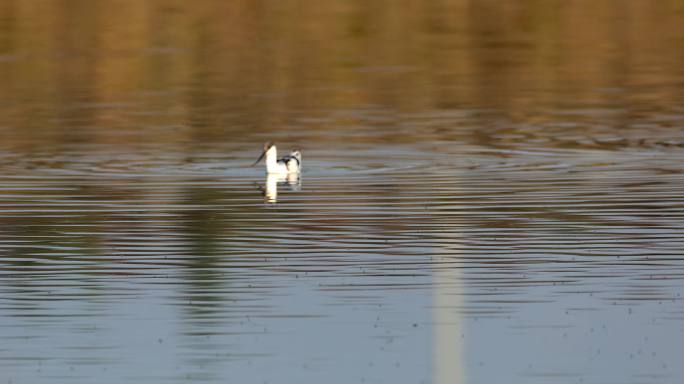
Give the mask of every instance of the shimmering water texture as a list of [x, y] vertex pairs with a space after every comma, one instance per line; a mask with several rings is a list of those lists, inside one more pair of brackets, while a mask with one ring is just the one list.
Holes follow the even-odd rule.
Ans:
[[[357, 2], [152, 1], [40, 2], [10, 0], [0, 3], [0, 243], [0, 383], [436, 383], [516, 383], [674, 384], [684, 382], [684, 226], [684, 106], [684, 55], [684, 13], [681, 2], [407, 2], [388, 4]], [[280, 151], [303, 148], [302, 175], [266, 177], [262, 164], [251, 168], [265, 141], [275, 141]]]

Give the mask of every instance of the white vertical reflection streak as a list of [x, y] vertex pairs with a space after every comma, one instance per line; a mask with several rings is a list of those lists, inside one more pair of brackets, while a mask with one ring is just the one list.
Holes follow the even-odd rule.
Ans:
[[[462, 269], [455, 266], [451, 263], [445, 263], [440, 266], [438, 262], [438, 267], [433, 275], [433, 356], [432, 360], [433, 368], [433, 384], [458, 384], [466, 382], [466, 376], [463, 353], [464, 345], [464, 334], [462, 322], [458, 310], [462, 305], [463, 296], [462, 287]], [[444, 249], [436, 257], [450, 260], [457, 255]], [[458, 233], [454, 231], [446, 231], [452, 244]]]
[[279, 180], [278, 175], [270, 173], [267, 175], [265, 191], [265, 197], [268, 203], [276, 203], [278, 194], [278, 182]]

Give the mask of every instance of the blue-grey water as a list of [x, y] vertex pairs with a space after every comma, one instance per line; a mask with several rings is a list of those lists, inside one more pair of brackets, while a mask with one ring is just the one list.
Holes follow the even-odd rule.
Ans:
[[[682, 383], [684, 343], [684, 172], [684, 57], [674, 48], [684, 43], [684, 11], [679, 2], [575, 3], [401, 2], [401, 6], [338, 2], [192, 2], [57, 2], [42, 6], [17, 0], [0, 5], [0, 76], [0, 334], [0, 383], [513, 383]], [[294, 146], [302, 147], [304, 173], [298, 178], [267, 178], [262, 165], [251, 167], [266, 140], [274, 141], [282, 155]]]

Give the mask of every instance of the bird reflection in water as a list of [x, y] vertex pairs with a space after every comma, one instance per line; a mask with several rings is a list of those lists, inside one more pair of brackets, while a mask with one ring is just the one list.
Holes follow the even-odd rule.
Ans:
[[301, 177], [299, 173], [280, 174], [268, 173], [266, 179], [264, 186], [259, 185], [257, 186], [263, 195], [265, 202], [276, 205], [278, 196], [278, 187], [288, 188], [292, 191], [300, 191], [302, 183]]

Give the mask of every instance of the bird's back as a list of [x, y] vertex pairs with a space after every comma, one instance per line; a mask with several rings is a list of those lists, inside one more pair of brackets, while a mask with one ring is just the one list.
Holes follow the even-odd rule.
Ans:
[[286, 166], [289, 172], [301, 172], [301, 153], [296, 150], [285, 156], [279, 161]]

